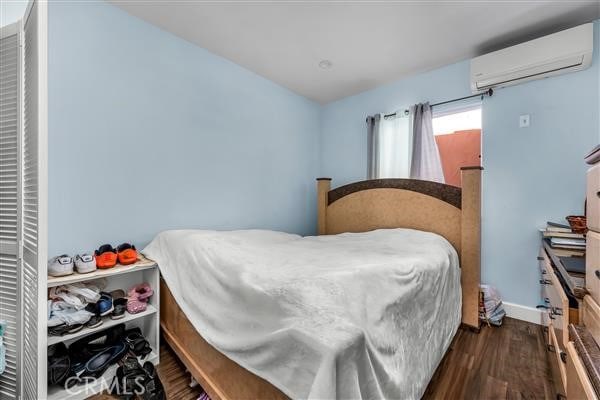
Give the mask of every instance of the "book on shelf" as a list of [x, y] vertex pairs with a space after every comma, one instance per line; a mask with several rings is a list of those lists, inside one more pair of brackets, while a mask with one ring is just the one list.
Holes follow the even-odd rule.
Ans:
[[558, 256], [561, 262], [568, 273], [572, 273], [581, 275], [585, 275], [586, 271], [585, 258], [583, 257], [564, 257]]
[[549, 221], [548, 220], [547, 225], [545, 231], [548, 232], [573, 233], [569, 225], [562, 224]]
[[552, 231], [542, 230], [543, 237], [546, 238], [554, 238], [552, 237], [560, 238], [581, 239], [585, 239], [585, 236], [582, 234], [571, 232], [558, 232]]
[[583, 258], [585, 255], [585, 249], [581, 248], [573, 249], [567, 249], [559, 248], [553, 247], [555, 248], [552, 248], [555, 254], [560, 257], [578, 257]]
[[586, 243], [585, 239], [568, 238], [556, 237], [551, 237], [550, 240], [551, 245], [561, 245], [576, 246], [585, 247]]

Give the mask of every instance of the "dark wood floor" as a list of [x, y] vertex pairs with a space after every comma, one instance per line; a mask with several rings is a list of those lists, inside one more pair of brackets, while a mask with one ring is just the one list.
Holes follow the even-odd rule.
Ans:
[[[450, 349], [441, 363], [427, 389], [424, 399], [466, 399], [481, 400], [504, 399], [556, 399], [556, 394], [554, 390], [542, 328], [533, 324], [507, 318], [501, 328], [483, 327], [478, 334], [468, 330], [459, 330]], [[158, 371], [169, 398], [175, 400], [196, 400], [202, 391], [198, 388], [192, 389], [188, 387], [189, 376], [172, 351], [164, 344], [161, 349], [161, 360]], [[95, 396], [95, 400], [113, 399], [109, 395]]]
[[478, 334], [468, 330], [461, 329], [457, 334], [451, 347], [436, 372], [426, 391], [424, 399], [555, 399], [556, 395], [542, 328], [537, 325], [517, 320], [506, 318], [500, 328], [484, 326]]

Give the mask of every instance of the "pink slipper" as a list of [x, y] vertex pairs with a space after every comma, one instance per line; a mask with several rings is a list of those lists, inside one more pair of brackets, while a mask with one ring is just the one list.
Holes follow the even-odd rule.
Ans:
[[142, 283], [134, 286], [130, 288], [128, 292], [127, 311], [131, 314], [142, 312], [146, 310], [147, 306], [148, 299], [153, 295], [153, 291], [148, 283]]

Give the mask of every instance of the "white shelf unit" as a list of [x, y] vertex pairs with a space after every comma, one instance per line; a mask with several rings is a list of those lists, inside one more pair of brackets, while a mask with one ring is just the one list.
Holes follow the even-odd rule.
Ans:
[[[124, 323], [127, 329], [139, 327], [152, 348], [153, 352], [144, 359], [140, 359], [141, 363], [149, 361], [156, 365], [159, 361], [160, 315], [159, 316], [160, 298], [159, 271], [157, 265], [152, 261], [145, 259], [129, 266], [118, 266], [108, 269], [100, 270], [87, 274], [73, 274], [68, 276], [55, 278], [48, 277], [48, 288], [56, 286], [78, 282], [92, 281], [98, 279], [106, 279], [105, 291], [110, 291], [122, 288], [125, 292], [133, 285], [145, 282], [149, 283], [154, 292], [145, 311], [135, 314], [130, 314], [126, 312], [125, 317], [117, 320], [112, 319], [108, 316], [104, 317], [102, 325], [95, 328], [84, 328], [78, 332], [61, 336], [47, 336], [47, 346], [63, 342], [68, 346], [78, 339], [82, 338], [90, 334]], [[68, 389], [58, 386], [48, 386], [48, 400], [66, 399], [71, 400], [81, 400], [106, 390], [111, 383], [118, 366], [113, 365], [103, 374], [102, 378], [91, 384], [76, 386]]]

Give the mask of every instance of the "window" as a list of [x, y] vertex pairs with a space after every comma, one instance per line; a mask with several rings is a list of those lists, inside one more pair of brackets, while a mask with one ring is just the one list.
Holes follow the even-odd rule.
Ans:
[[434, 134], [439, 151], [444, 175], [445, 183], [451, 185], [461, 187], [461, 181], [460, 168], [466, 166], [477, 166], [481, 165], [481, 125], [482, 127], [481, 107], [477, 106], [476, 108], [464, 109], [459, 111], [449, 112], [435, 113], [432, 121]]

